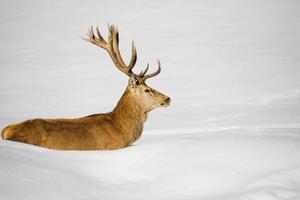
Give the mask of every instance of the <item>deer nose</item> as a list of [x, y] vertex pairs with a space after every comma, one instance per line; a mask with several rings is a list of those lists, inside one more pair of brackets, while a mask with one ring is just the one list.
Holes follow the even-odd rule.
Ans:
[[170, 104], [171, 99], [168, 97], [165, 99], [165, 102], [168, 104]]

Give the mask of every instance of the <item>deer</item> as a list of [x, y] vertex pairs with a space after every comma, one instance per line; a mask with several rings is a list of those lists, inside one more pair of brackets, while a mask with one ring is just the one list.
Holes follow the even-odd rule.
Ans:
[[146, 67], [139, 74], [132, 72], [137, 60], [137, 51], [133, 40], [131, 46], [131, 57], [129, 64], [125, 64], [119, 49], [119, 33], [118, 28], [114, 25], [108, 25], [108, 40], [103, 39], [98, 27], [93, 28], [93, 26], [88, 30], [87, 37], [83, 39], [107, 51], [114, 64], [118, 69], [129, 77], [127, 87], [114, 109], [110, 112], [106, 113], [94, 114], [84, 117], [69, 119], [62, 118], [56, 119], [44, 119], [40, 118], [28, 120], [5, 127], [2, 131], [1, 135], [3, 140], [7, 140], [24, 143], [57, 150], [114, 150], [124, 148], [129, 146], [140, 138], [149, 112], [156, 108], [169, 106], [170, 102], [170, 98], [145, 84], [147, 79], [157, 76], [161, 71], [161, 65], [159, 60], [157, 60], [158, 68], [154, 73], [147, 73], [149, 68], [149, 62]]

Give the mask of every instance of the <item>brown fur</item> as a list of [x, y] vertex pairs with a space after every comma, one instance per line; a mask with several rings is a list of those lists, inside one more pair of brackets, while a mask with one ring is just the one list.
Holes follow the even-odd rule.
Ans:
[[[142, 133], [145, 120], [146, 120], [149, 110], [145, 110], [145, 105], [142, 103], [137, 101], [135, 97], [129, 89], [127, 89], [113, 111], [105, 114], [97, 114], [75, 119], [37, 119], [29, 120], [16, 124], [10, 125], [2, 130], [2, 138], [8, 140], [17, 141], [49, 148], [63, 150], [109, 150], [123, 148], [128, 146], [138, 139], [139, 139]], [[166, 97], [162, 95], [161, 101], [165, 101]]]

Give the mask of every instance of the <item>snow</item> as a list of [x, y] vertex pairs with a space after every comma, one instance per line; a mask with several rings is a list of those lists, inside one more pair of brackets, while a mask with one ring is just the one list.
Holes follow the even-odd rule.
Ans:
[[300, 178], [299, 165], [300, 138], [296, 135], [264, 134], [253, 135], [252, 131], [244, 132], [238, 128], [224, 131], [210, 132], [205, 134], [189, 133], [170, 135], [164, 135], [160, 132], [154, 135], [147, 134], [136, 144], [126, 149], [116, 151], [70, 152], [54, 151], [11, 142], [2, 142], [0, 154], [2, 162], [1, 167], [1, 193], [2, 199], [112, 199], [259, 199], [299, 199]]
[[141, 1], [91, 0], [87, 2], [63, 0], [57, 2], [30, 0], [25, 2], [2, 0], [0, 4], [0, 127], [27, 119], [40, 117], [47, 118], [66, 117], [70, 118], [110, 111], [119, 99], [127, 82], [127, 78], [115, 68], [106, 53], [80, 39], [91, 25], [99, 25], [105, 36], [107, 22], [119, 25], [121, 50], [126, 60], [130, 58], [130, 40], [135, 39], [138, 52], [137, 72], [144, 68], [149, 61], [154, 72], [156, 59], [160, 58], [163, 72], [156, 78], [149, 80], [149, 85], [171, 97], [172, 101], [170, 107], [151, 111], [141, 139], [128, 148], [115, 151], [54, 151], [30, 145], [0, 140], [0, 199], [31, 199], [110, 199], [150, 199], [261, 200], [300, 200], [300, 37], [300, 2], [291, 0], [283, 1], [232, 0], [188, 1]]

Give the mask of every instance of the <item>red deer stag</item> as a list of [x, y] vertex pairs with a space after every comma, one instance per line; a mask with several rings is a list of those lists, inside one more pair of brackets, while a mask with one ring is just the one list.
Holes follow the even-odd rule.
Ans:
[[128, 66], [124, 63], [119, 50], [119, 41], [118, 30], [115, 25], [109, 26], [108, 39], [106, 42], [101, 35], [98, 26], [96, 29], [97, 37], [92, 26], [85, 40], [106, 50], [109, 54], [116, 67], [122, 72], [129, 76], [127, 88], [121, 98], [112, 112], [101, 114], [95, 114], [81, 118], [71, 119], [34, 119], [25, 121], [17, 124], [13, 124], [8, 126], [2, 130], [2, 139], [8, 140], [17, 141], [49, 148], [61, 150], [110, 150], [123, 148], [128, 146], [138, 139], [139, 139], [142, 133], [144, 124], [148, 114], [152, 110], [158, 107], [164, 107], [168, 106], [170, 102], [170, 98], [155, 90], [146, 85], [145, 81], [149, 78], [153, 77], [159, 74], [161, 70], [160, 63], [158, 60], [158, 70], [153, 73], [147, 74], [149, 66], [148, 63], [146, 69], [139, 74], [135, 74], [132, 70], [135, 65], [137, 57], [137, 52], [134, 44], [132, 41], [132, 56]]

